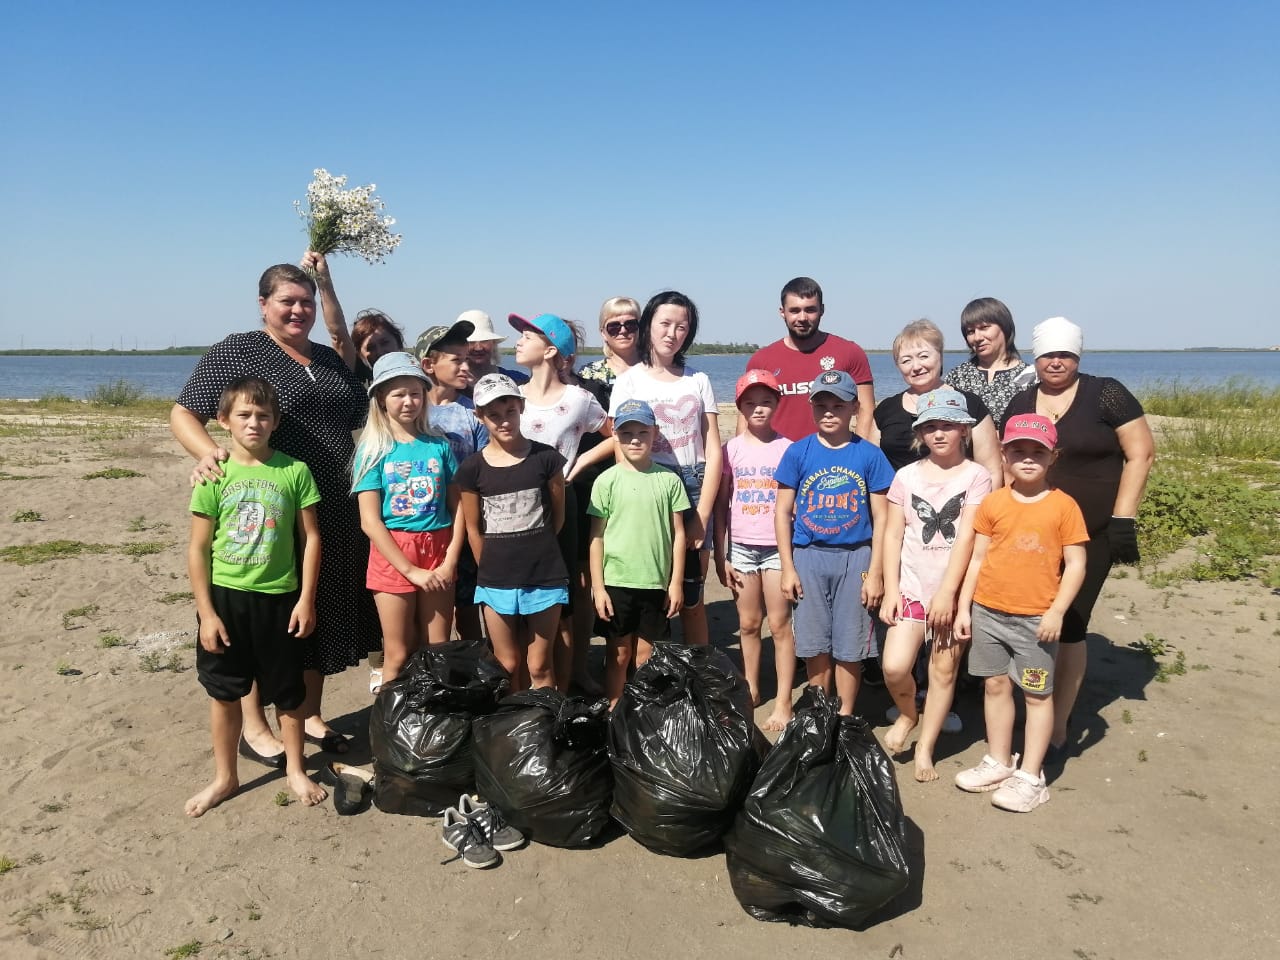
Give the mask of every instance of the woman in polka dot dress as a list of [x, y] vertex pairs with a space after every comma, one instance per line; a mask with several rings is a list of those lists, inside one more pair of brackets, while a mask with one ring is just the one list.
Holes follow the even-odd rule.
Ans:
[[[268, 380], [280, 395], [283, 416], [270, 445], [308, 465], [323, 497], [317, 508], [322, 547], [315, 632], [306, 641], [305, 738], [328, 752], [345, 753], [349, 745], [321, 716], [323, 678], [345, 670], [379, 647], [376, 610], [363, 582], [369, 547], [360, 527], [355, 501], [348, 496], [348, 467], [354, 453], [352, 431], [362, 424], [368, 403], [360, 382], [334, 350], [308, 339], [316, 320], [315, 284], [298, 266], [282, 264], [271, 267], [260, 278], [258, 300], [264, 326], [259, 330], [229, 335], [203, 355], [172, 410], [169, 421], [175, 438], [196, 461], [192, 484], [221, 475], [220, 463], [229, 455], [208, 433], [206, 423], [215, 416], [221, 390], [235, 378], [252, 374]], [[284, 750], [267, 724], [255, 691], [245, 698], [242, 755], [278, 767]]]

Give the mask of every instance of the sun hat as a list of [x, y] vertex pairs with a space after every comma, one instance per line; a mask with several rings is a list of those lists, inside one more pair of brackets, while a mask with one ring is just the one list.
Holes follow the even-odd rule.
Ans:
[[398, 377], [413, 377], [429, 383], [429, 380], [416, 359], [406, 352], [400, 351], [392, 351], [382, 356], [375, 362], [372, 372], [372, 379], [367, 391], [370, 397], [381, 384]]
[[848, 372], [837, 370], [830, 370], [822, 373], [812, 381], [809, 387], [809, 398], [811, 403], [815, 396], [821, 393], [830, 393], [845, 401], [857, 401], [857, 386]]
[[509, 314], [509, 322], [517, 330], [529, 330], [546, 338], [557, 350], [562, 358], [576, 355], [576, 342], [572, 331], [563, 319], [553, 314], [542, 314], [529, 321], [516, 314]]
[[506, 336], [496, 332], [491, 319], [489, 315], [483, 311], [475, 309], [465, 311], [457, 317], [457, 322], [467, 322], [472, 324], [474, 329], [467, 337], [468, 342], [501, 342], [507, 340]]
[[1055, 317], [1044, 320], [1034, 327], [1032, 337], [1032, 355], [1037, 358], [1049, 353], [1064, 352], [1073, 354], [1077, 358], [1081, 356], [1083, 347], [1083, 333], [1081, 327], [1064, 317]]
[[776, 378], [771, 372], [761, 369], [749, 369], [737, 381], [735, 392], [735, 403], [740, 402], [743, 395], [750, 387], [758, 385], [765, 387], [781, 397], [781, 391]]
[[957, 390], [948, 386], [942, 386], [923, 395], [918, 402], [917, 416], [911, 427], [915, 429], [930, 421], [944, 421], [967, 425], [973, 425], [978, 421], [968, 413], [966, 398]]
[[1002, 445], [1007, 445], [1018, 440], [1030, 440], [1040, 443], [1052, 451], [1056, 448], [1058, 438], [1056, 427], [1048, 418], [1038, 414], [1023, 414], [1010, 417], [1005, 426]]
[[475, 328], [472, 322], [460, 318], [451, 325], [439, 325], [429, 328], [418, 336], [413, 354], [420, 360], [424, 358], [443, 341], [450, 340], [465, 342]]
[[628, 399], [620, 404], [615, 412], [613, 426], [614, 430], [627, 423], [638, 423], [649, 426], [656, 426], [656, 419], [652, 409], [647, 402], [635, 399]]
[[473, 402], [477, 410], [498, 399], [510, 396], [524, 399], [513, 379], [504, 374], [498, 373], [491, 373], [483, 376], [475, 383], [472, 393]]

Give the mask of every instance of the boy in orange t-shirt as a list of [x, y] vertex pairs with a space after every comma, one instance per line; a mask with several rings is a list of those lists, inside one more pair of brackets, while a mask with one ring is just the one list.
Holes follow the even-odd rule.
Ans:
[[[1043, 416], [1028, 414], [1010, 417], [1003, 436], [1003, 455], [1012, 484], [986, 496], [975, 518], [976, 541], [958, 603], [954, 632], [957, 640], [972, 640], [968, 667], [972, 676], [984, 677], [984, 711], [989, 752], [978, 766], [956, 774], [956, 786], [970, 792], [993, 791], [994, 806], [1016, 812], [1029, 812], [1050, 799], [1042, 768], [1053, 725], [1053, 669], [1064, 615], [1083, 582], [1088, 534], [1080, 508], [1070, 496], [1048, 486], [1047, 471], [1056, 458], [1057, 429]], [[1015, 710], [1012, 687], [1015, 680], [1025, 693], [1026, 719], [1022, 764], [1011, 751]]]

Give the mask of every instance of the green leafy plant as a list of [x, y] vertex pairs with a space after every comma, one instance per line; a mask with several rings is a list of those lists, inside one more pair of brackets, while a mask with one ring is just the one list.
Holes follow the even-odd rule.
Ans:
[[142, 477], [143, 474], [128, 468], [111, 467], [84, 475], [81, 479], [85, 480], [104, 479], [121, 479]]
[[79, 618], [92, 618], [98, 611], [100, 606], [91, 603], [65, 611], [62, 616], [62, 624], [64, 630], [78, 629], [73, 621]]
[[144, 389], [138, 385], [124, 379], [117, 380], [97, 385], [88, 392], [87, 399], [90, 404], [96, 406], [119, 407], [127, 407], [134, 406], [146, 399], [146, 394]]
[[197, 956], [201, 951], [203, 945], [201, 941], [194, 939], [177, 946], [169, 948], [164, 951], [164, 956], [176, 960]]
[[98, 646], [105, 649], [115, 648], [125, 644], [124, 638], [117, 633], [113, 632], [101, 633], [98, 639]]
[[45, 518], [37, 511], [28, 509], [16, 511], [12, 516], [12, 522], [18, 523], [37, 522], [41, 522]]

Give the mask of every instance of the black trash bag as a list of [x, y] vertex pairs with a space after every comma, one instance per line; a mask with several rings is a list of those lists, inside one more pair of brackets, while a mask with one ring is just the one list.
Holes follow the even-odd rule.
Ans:
[[434, 817], [457, 803], [460, 794], [474, 789], [471, 725], [475, 716], [493, 711], [511, 682], [507, 673], [482, 643], [459, 640], [424, 648], [413, 655], [395, 680], [383, 684], [370, 714], [370, 743], [375, 769], [374, 803], [385, 812]]
[[709, 646], [688, 646], [667, 642], [655, 644], [653, 654], [628, 682], [612, 714], [609, 731], [609, 750], [614, 776], [613, 816], [639, 842], [660, 854], [686, 856], [717, 840], [730, 826], [769, 745], [754, 723], [754, 711], [748, 686], [726, 653]]
[[606, 698], [590, 702], [580, 697], [566, 697], [554, 689], [540, 688], [517, 693], [503, 700], [494, 713], [474, 719], [472, 726], [476, 789], [481, 798], [493, 805], [510, 824], [538, 843], [561, 847], [584, 847], [598, 840], [609, 827], [613, 780], [606, 744], [609, 710]]
[[898, 791], [894, 766], [862, 718], [838, 716], [838, 702], [817, 690], [802, 699], [802, 704], [765, 761], [725, 842], [730, 883], [740, 903], [755, 919], [788, 922], [818, 927], [856, 927], [908, 886], [910, 869], [905, 851], [905, 819]]

